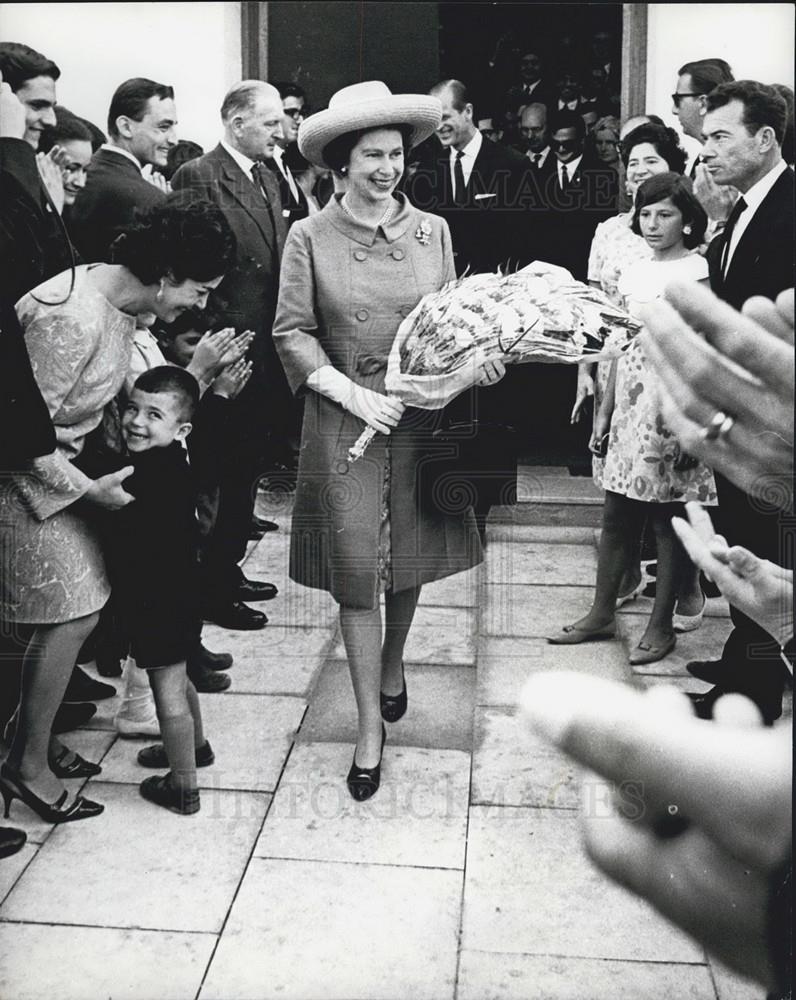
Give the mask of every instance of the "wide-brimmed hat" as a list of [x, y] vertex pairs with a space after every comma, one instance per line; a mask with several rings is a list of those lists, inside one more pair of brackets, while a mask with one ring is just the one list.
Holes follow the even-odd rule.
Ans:
[[386, 84], [380, 81], [366, 81], [343, 88], [332, 96], [327, 109], [314, 114], [301, 123], [297, 138], [299, 150], [306, 159], [320, 166], [330, 166], [324, 161], [323, 153], [328, 144], [345, 133], [370, 128], [407, 125], [413, 128], [409, 146], [415, 146], [432, 134], [440, 124], [442, 113], [441, 103], [436, 97], [418, 94], [392, 94]]

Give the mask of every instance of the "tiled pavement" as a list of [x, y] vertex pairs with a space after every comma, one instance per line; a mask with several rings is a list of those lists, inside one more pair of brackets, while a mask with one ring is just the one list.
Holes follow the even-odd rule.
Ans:
[[[195, 817], [178, 817], [143, 802], [136, 787], [143, 774], [134, 762], [139, 743], [117, 739], [112, 729], [113, 702], [103, 703], [91, 727], [71, 736], [70, 744], [104, 767], [86, 791], [107, 805], [101, 818], [52, 829], [15, 802], [11, 820], [28, 831], [29, 843], [19, 855], [0, 863], [0, 994], [1, 1000], [317, 1000], [758, 1000], [763, 992], [709, 962], [701, 949], [591, 867], [579, 847], [577, 812], [580, 795], [578, 775], [566, 760], [522, 731], [514, 710], [523, 681], [536, 670], [566, 669], [631, 680], [625, 645], [638, 637], [649, 602], [642, 599], [621, 613], [621, 639], [582, 648], [549, 647], [542, 637], [586, 608], [597, 565], [594, 528], [497, 524], [491, 528], [487, 560], [479, 569], [426, 587], [406, 652], [410, 710], [389, 732], [380, 793], [366, 804], [354, 804], [344, 786], [355, 728], [353, 700], [331, 600], [287, 581], [288, 510], [274, 502], [260, 511], [281, 521], [282, 531], [267, 535], [248, 556], [247, 573], [279, 583], [281, 596], [265, 606], [272, 623], [261, 633], [225, 633], [208, 627], [207, 644], [235, 654], [230, 692], [201, 699], [218, 764], [200, 771], [203, 810]], [[703, 629], [680, 640], [674, 655], [635, 676], [639, 683], [682, 683], [685, 660], [711, 651], [728, 629], [725, 606], [714, 600]]]

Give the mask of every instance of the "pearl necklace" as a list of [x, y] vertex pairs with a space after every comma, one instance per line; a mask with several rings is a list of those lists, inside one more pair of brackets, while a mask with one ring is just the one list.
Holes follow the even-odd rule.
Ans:
[[[392, 217], [397, 205], [396, 201], [391, 197], [384, 214], [376, 224], [375, 228], [384, 227]], [[354, 221], [364, 225], [369, 225], [355, 215], [347, 202], [347, 195], [344, 194], [340, 202], [340, 204], [346, 214]]]

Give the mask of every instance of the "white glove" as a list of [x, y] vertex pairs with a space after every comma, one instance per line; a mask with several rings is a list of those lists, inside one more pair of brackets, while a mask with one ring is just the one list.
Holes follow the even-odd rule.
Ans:
[[359, 385], [330, 365], [325, 365], [310, 374], [305, 382], [307, 386], [337, 403], [381, 433], [388, 434], [398, 425], [405, 408], [404, 404], [395, 397], [376, 392]]

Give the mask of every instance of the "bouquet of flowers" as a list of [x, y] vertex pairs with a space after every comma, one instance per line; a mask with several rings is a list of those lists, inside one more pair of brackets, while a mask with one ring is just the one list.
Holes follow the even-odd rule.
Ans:
[[[452, 281], [437, 292], [426, 295], [400, 325], [388, 361], [384, 388], [407, 405], [427, 409], [439, 409], [477, 383], [483, 363], [495, 359], [507, 364], [532, 362], [573, 364], [618, 358], [641, 328], [638, 322], [612, 304], [604, 293], [574, 279], [566, 269], [536, 261], [522, 270], [511, 274], [477, 274]], [[349, 461], [357, 461], [377, 432], [368, 426], [349, 451]]]

